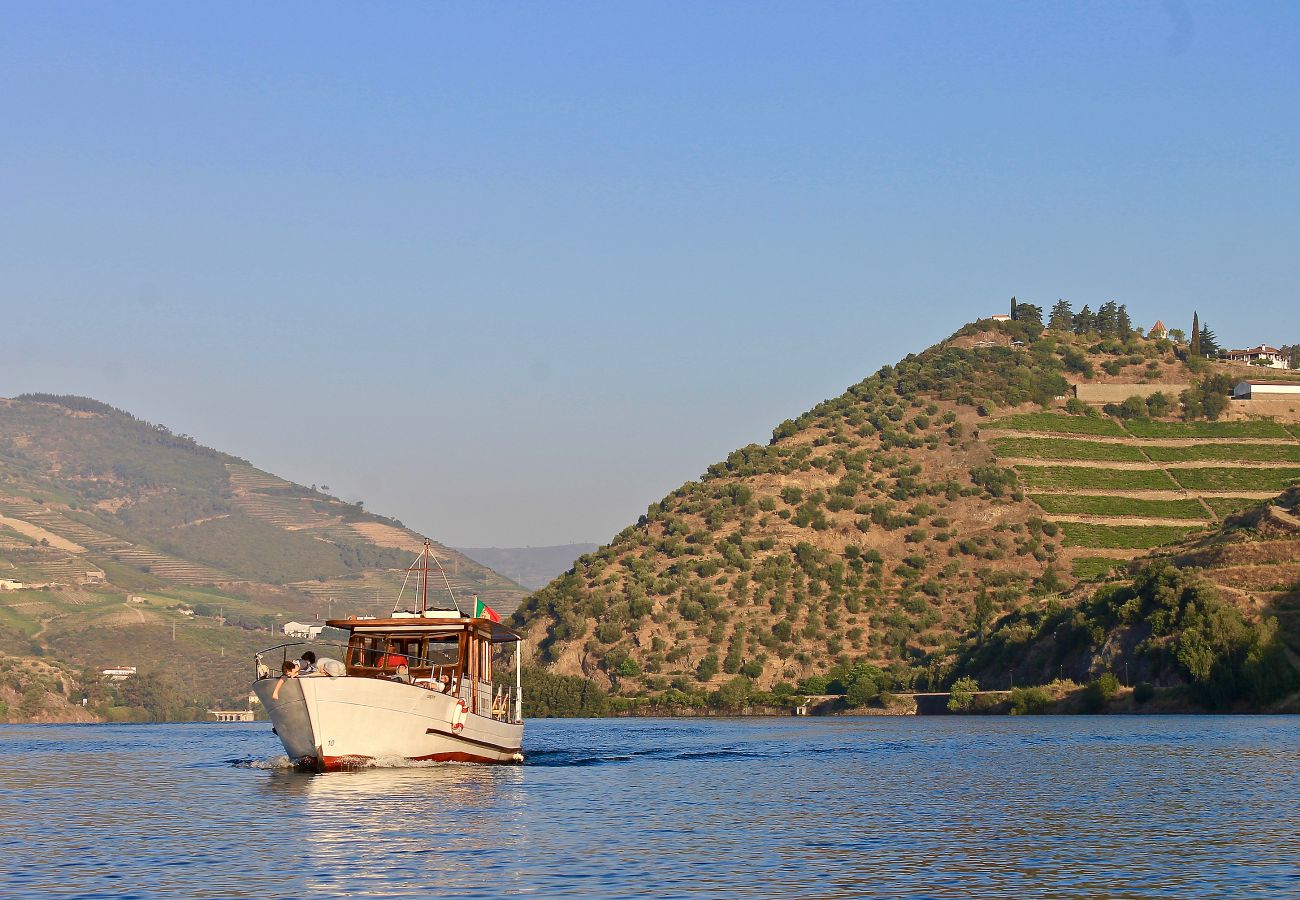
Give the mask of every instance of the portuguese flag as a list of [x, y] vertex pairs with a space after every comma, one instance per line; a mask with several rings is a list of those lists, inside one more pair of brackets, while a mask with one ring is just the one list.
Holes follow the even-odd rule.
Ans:
[[475, 595], [475, 601], [474, 618], [487, 618], [494, 622], [501, 622], [500, 615]]

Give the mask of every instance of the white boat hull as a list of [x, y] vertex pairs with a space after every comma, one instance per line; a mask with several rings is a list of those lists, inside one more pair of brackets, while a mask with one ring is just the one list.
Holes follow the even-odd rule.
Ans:
[[297, 763], [325, 771], [373, 763], [421, 761], [460, 761], [490, 763], [521, 763], [523, 725], [466, 712], [462, 700], [420, 686], [364, 677], [304, 677], [284, 681], [278, 699], [271, 699], [277, 679], [261, 679], [252, 687], [266, 710], [289, 757]]

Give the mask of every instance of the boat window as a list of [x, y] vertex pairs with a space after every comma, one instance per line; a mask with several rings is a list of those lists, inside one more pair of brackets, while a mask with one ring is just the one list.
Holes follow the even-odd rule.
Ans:
[[439, 666], [457, 665], [460, 660], [459, 642], [457, 636], [453, 634], [445, 636], [430, 638], [426, 652], [426, 665]]
[[389, 644], [393, 647], [393, 654], [407, 657], [411, 668], [423, 668], [431, 666], [454, 666], [460, 663], [459, 639], [456, 633], [425, 638], [421, 637], [378, 635], [353, 636], [349, 646], [348, 663], [355, 666], [378, 667], [383, 663]]

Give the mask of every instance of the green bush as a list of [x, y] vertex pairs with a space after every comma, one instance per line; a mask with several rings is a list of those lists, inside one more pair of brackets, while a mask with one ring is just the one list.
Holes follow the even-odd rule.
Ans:
[[1051, 695], [1042, 687], [1014, 688], [1011, 693], [1011, 713], [1017, 715], [1035, 715], [1045, 713], [1052, 702]]
[[1084, 709], [1089, 712], [1099, 712], [1117, 695], [1119, 688], [1119, 682], [1114, 674], [1107, 672], [1092, 681], [1085, 687], [1084, 696]]
[[1134, 702], [1138, 704], [1145, 704], [1154, 698], [1156, 691], [1154, 686], [1149, 682], [1142, 681], [1135, 686], [1133, 693]]
[[979, 690], [979, 684], [974, 678], [967, 676], [956, 680], [950, 688], [950, 698], [947, 705], [950, 711], [959, 712], [969, 711], [974, 703], [975, 695]]

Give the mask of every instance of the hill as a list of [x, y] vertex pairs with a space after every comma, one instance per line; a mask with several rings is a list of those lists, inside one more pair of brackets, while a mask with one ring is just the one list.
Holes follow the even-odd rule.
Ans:
[[572, 566], [579, 557], [599, 549], [595, 544], [579, 543], [544, 547], [508, 548], [457, 548], [459, 552], [509, 578], [522, 586], [531, 590], [540, 589]]
[[1025, 606], [996, 623], [988, 636], [975, 636], [967, 646], [956, 670], [984, 684], [1000, 684], [1010, 674], [1018, 684], [1043, 684], [1062, 677], [1081, 684], [1120, 672], [1123, 683], [1187, 688], [1184, 699], [1207, 708], [1234, 707], [1300, 709], [1300, 694], [1284, 699], [1300, 688], [1300, 513], [1300, 488], [1290, 488], [1278, 497], [1229, 515], [1216, 528], [1162, 548], [1128, 566], [1132, 570], [1099, 585], [1081, 585], [1075, 597], [1053, 597]]
[[[24, 719], [51, 715], [70, 696], [88, 696], [106, 716], [141, 717], [149, 708], [201, 714], [212, 703], [244, 702], [253, 650], [272, 644], [279, 625], [290, 620], [315, 622], [330, 612], [367, 614], [391, 609], [407, 568], [425, 537], [316, 488], [298, 485], [258, 469], [247, 462], [88, 398], [31, 395], [0, 401], [0, 589], [0, 652], [14, 659], [38, 656], [61, 673], [57, 698], [28, 699]], [[525, 593], [518, 585], [453, 549], [434, 544], [455, 589], [464, 598], [477, 593], [499, 610], [512, 611]], [[136, 665], [143, 677], [113, 692], [87, 674], [111, 665]], [[16, 696], [39, 698], [54, 681], [21, 680], [10, 687]]]
[[1234, 510], [1274, 495], [1300, 474], [1300, 438], [1294, 410], [1277, 409], [1278, 419], [1248, 418], [1249, 406], [1230, 408], [1225, 392], [1234, 374], [1169, 340], [1047, 329], [1035, 322], [980, 320], [923, 353], [909, 355], [774, 430], [770, 444], [743, 447], [647, 509], [645, 516], [524, 603], [515, 619], [534, 638], [538, 663], [553, 675], [578, 676], [642, 705], [733, 704], [758, 694], [762, 703], [821, 685], [848, 667], [870, 667], [885, 690], [943, 686], [951, 680], [967, 642], [1004, 616], [1157, 547], [1213, 527]]

